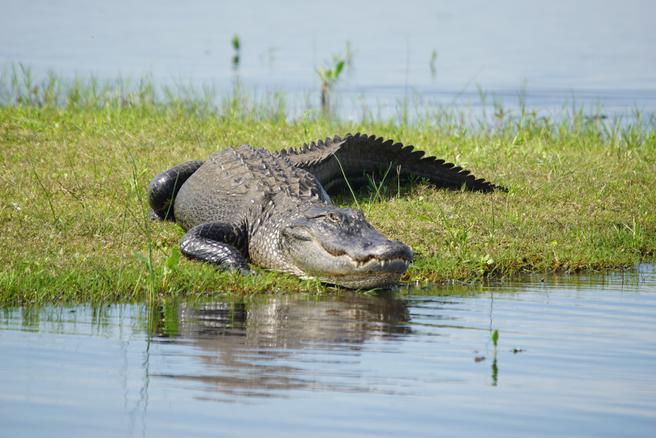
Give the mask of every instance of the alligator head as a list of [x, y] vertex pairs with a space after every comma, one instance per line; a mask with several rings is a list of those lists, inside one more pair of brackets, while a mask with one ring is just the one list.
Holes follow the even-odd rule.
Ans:
[[367, 288], [384, 287], [397, 283], [412, 260], [413, 255], [410, 247], [398, 241], [389, 240], [368, 223], [362, 211], [346, 208], [338, 208], [331, 205], [314, 205], [290, 221], [281, 231], [280, 249], [291, 266], [298, 275], [317, 278], [324, 282], [352, 288]]

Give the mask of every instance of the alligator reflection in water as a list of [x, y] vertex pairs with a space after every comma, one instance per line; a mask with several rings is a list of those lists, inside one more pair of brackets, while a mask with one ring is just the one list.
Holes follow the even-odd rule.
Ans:
[[[408, 308], [404, 302], [390, 296], [347, 295], [312, 300], [293, 297], [271, 298], [264, 302], [250, 303], [224, 303], [181, 305], [177, 308], [177, 325], [155, 324], [153, 342], [190, 344], [202, 350], [195, 357], [201, 362], [182, 372], [173, 367], [168, 373], [158, 373], [157, 376], [200, 383], [203, 389], [231, 395], [254, 396], [281, 396], [284, 390], [321, 387], [349, 391], [371, 391], [370, 386], [353, 387], [353, 378], [358, 375], [357, 363], [360, 352], [366, 344], [382, 338], [401, 336], [410, 333]], [[330, 364], [336, 369], [347, 365], [351, 372], [349, 383], [339, 384], [340, 375], [330, 375]], [[171, 318], [171, 311], [161, 310], [160, 321]], [[322, 374], [320, 379], [311, 378], [318, 373]]]

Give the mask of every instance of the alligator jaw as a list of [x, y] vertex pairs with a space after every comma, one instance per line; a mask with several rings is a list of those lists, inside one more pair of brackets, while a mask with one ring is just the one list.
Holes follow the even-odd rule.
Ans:
[[401, 276], [407, 269], [411, 262], [410, 260], [399, 258], [386, 260], [371, 259], [367, 262], [359, 262], [351, 260], [353, 269], [346, 273], [322, 273], [312, 274], [303, 272], [300, 276], [305, 279], [311, 279], [315, 278], [324, 283], [331, 284], [351, 289], [363, 289], [388, 288], [398, 284]]
[[[338, 249], [328, 245], [324, 245], [319, 238], [313, 234], [311, 230], [304, 227], [292, 227], [282, 233], [287, 261], [292, 271], [301, 271], [304, 278], [318, 278], [323, 282], [356, 289], [388, 287], [398, 283], [402, 274], [406, 272], [412, 260], [412, 252], [410, 248], [400, 242], [385, 239], [377, 233], [382, 238], [376, 246], [370, 248], [370, 252], [358, 252], [357, 255], [351, 254], [344, 249]], [[354, 236], [353, 243], [359, 240]]]
[[357, 271], [371, 272], [383, 270], [383, 271], [396, 272], [400, 272], [402, 273], [406, 271], [411, 261], [406, 258], [399, 257], [388, 259], [380, 259], [373, 257], [366, 261], [362, 261], [351, 259], [351, 262]]

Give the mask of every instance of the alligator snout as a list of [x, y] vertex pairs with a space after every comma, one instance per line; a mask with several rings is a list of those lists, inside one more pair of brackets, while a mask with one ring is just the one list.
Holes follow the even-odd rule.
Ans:
[[361, 246], [357, 246], [350, 251], [348, 255], [354, 260], [361, 263], [374, 259], [381, 261], [395, 260], [399, 259], [411, 262], [413, 258], [413, 253], [410, 247], [399, 241], [386, 239], [379, 241], [366, 241]]

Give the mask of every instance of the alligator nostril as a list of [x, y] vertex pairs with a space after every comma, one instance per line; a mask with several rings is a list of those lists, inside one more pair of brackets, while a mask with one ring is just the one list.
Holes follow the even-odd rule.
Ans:
[[388, 241], [388, 243], [384, 246], [384, 250], [382, 256], [389, 258], [405, 258], [411, 260], [413, 256], [412, 251], [409, 246], [406, 245], [399, 241]]

